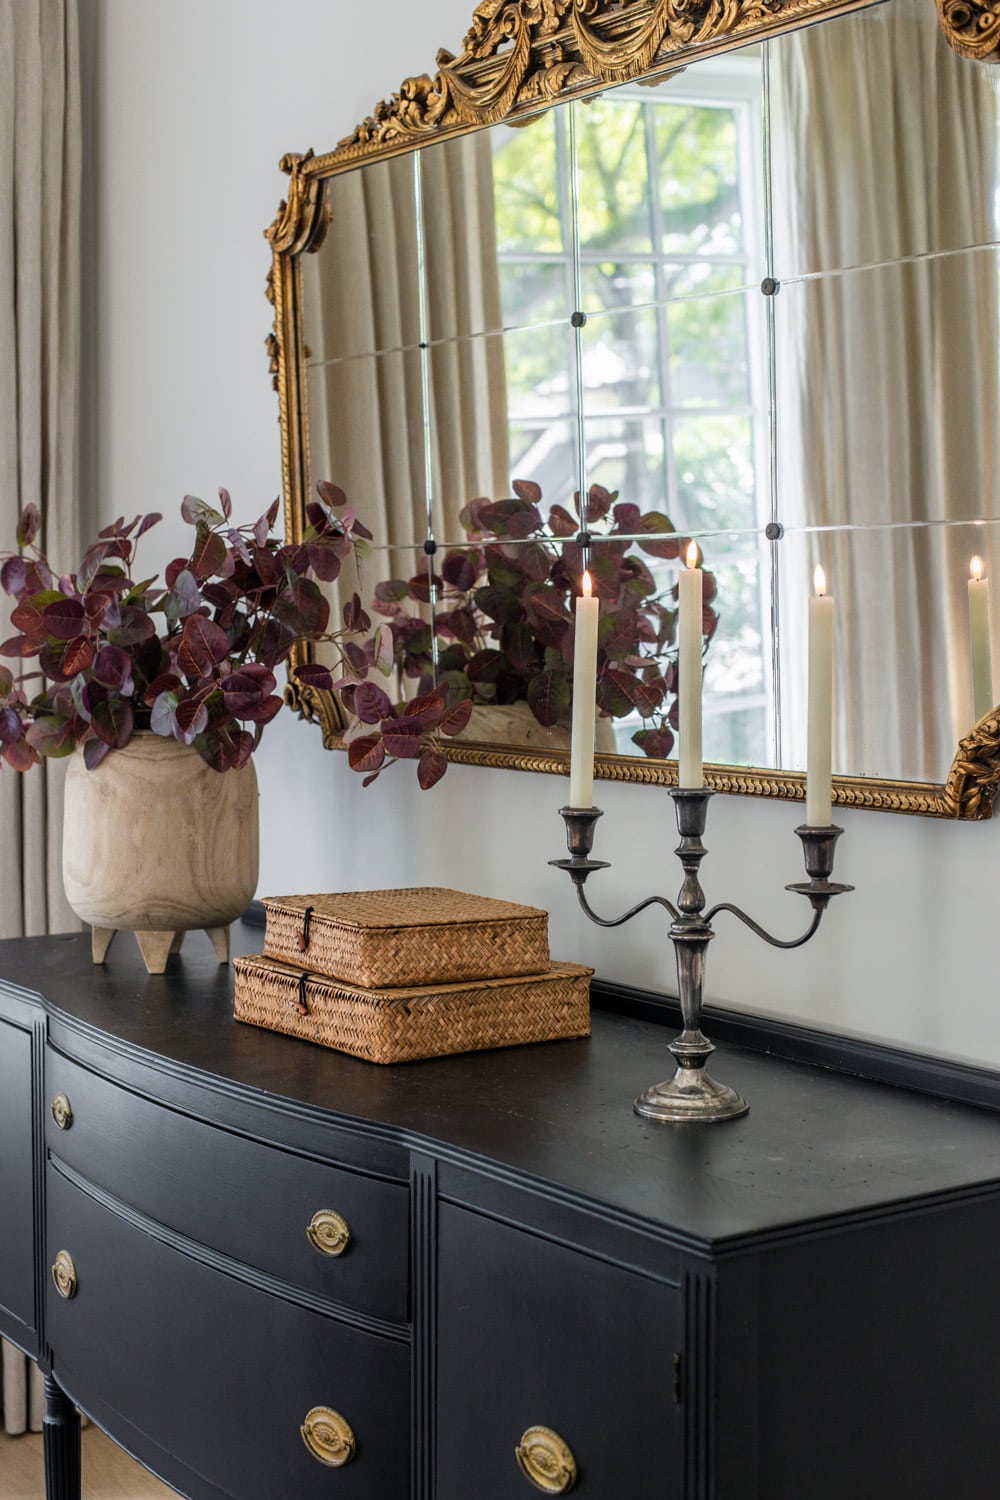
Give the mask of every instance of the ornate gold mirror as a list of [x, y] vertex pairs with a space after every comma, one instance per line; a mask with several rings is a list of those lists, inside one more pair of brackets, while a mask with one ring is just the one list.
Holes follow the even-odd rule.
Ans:
[[[274, 328], [269, 344], [280, 405], [287, 535], [301, 536], [305, 505], [323, 479], [341, 487], [375, 534], [364, 599], [450, 561], [452, 583], [476, 577], [482, 553], [471, 502], [530, 501], [551, 524], [546, 549], [569, 549], [585, 524], [597, 559], [624, 539], [668, 603], [679, 565], [664, 537], [695, 537], [715, 580], [717, 621], [705, 655], [705, 781], [716, 790], [795, 799], [805, 795], [805, 609], [815, 563], [823, 563], [838, 605], [836, 802], [964, 819], [990, 816], [1000, 767], [1000, 721], [973, 702], [968, 595], [971, 556], [997, 574], [1000, 518], [1000, 69], [1000, 18], [985, 5], [906, 0], [860, 5], [817, 0], [482, 0], [458, 56], [440, 51], [435, 75], [410, 78], [329, 154], [284, 157], [289, 192], [272, 227]], [[485, 711], [447, 751], [454, 761], [557, 772], [567, 767], [566, 740], [536, 717]], [[598, 776], [673, 783], [677, 762], [643, 753], [644, 705], [627, 701], [600, 722]], [[345, 725], [333, 696], [294, 684], [289, 696], [335, 746]], [[538, 537], [506, 535], [507, 555], [521, 564]], [[431, 671], [454, 669], [439, 641]], [[615, 516], [616, 543], [600, 540]]]

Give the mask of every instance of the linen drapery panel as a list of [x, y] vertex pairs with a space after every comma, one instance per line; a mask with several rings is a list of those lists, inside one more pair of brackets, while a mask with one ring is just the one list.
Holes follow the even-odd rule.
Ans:
[[[989, 69], [959, 59], [943, 42], [933, 7], [911, 0], [894, 3], [803, 31], [777, 43], [772, 81], [788, 147], [775, 166], [775, 203], [786, 219], [776, 234], [776, 273], [812, 277], [783, 287], [777, 305], [780, 451], [792, 455], [781, 477], [781, 519], [801, 525], [803, 499], [816, 525], [879, 525], [878, 531], [837, 531], [783, 541], [788, 579], [805, 588], [817, 560], [825, 565], [841, 618], [852, 623], [838, 638], [834, 767], [917, 780], [943, 780], [960, 734], [973, 724], [966, 587], [971, 552], [980, 552], [994, 576], [1000, 559], [991, 527], [940, 525], [1000, 514], [996, 442], [998, 305], [995, 251], [995, 225], [997, 90]], [[790, 681], [804, 683], [801, 633], [789, 628], [785, 647]], [[805, 725], [805, 710], [786, 703], [785, 724]]]
[[[13, 547], [18, 513], [31, 500], [39, 506], [43, 519], [42, 541], [54, 563], [68, 569], [77, 564], [78, 434], [80, 258], [79, 244], [81, 133], [76, 0], [0, 0], [0, 547]], [[47, 762], [26, 775], [0, 769], [0, 824], [5, 854], [0, 866], [0, 936], [34, 935], [79, 927], [65, 900], [61, 878], [61, 765]], [[7, 1345], [3, 1350], [4, 1421], [8, 1431], [23, 1430], [29, 1416], [36, 1426], [40, 1413], [35, 1399], [28, 1405], [24, 1357]], [[0, 641], [9, 635], [9, 600], [0, 601]]]
[[[379, 543], [409, 544], [406, 550], [375, 556], [360, 587], [365, 604], [379, 577], [412, 575], [429, 529], [442, 544], [464, 540], [456, 519], [464, 503], [479, 496], [505, 497], [510, 485], [500, 283], [497, 262], [490, 135], [483, 131], [421, 152], [419, 168], [423, 231], [418, 231], [417, 185], [414, 156], [405, 156], [334, 178], [330, 186], [332, 220], [320, 252], [302, 257], [311, 475], [315, 482], [326, 478], [340, 485]], [[335, 617], [357, 583], [349, 564], [333, 588]], [[423, 339], [428, 339], [425, 392]]]

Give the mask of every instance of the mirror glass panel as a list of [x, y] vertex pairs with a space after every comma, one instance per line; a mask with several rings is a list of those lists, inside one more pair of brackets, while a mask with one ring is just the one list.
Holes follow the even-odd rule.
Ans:
[[[330, 229], [318, 254], [302, 256], [311, 479], [339, 483], [378, 539], [362, 594], [397, 572], [382, 544], [436, 542], [441, 615], [459, 609], [457, 582], [477, 581], [456, 621], [482, 651], [520, 661], [516, 623], [479, 609], [475, 592], [528, 561], [548, 588], [558, 557], [572, 575], [581, 497], [597, 486], [614, 496], [589, 524], [609, 570], [627, 553], [649, 574], [644, 603], [670, 611], [678, 560], [648, 517], [666, 515], [679, 538], [695, 537], [716, 588], [705, 665], [705, 759], [732, 765], [802, 770], [805, 760], [804, 627], [814, 564], [823, 563], [839, 607], [835, 772], [921, 782], [941, 781], [973, 719], [966, 582], [973, 552], [993, 571], [1000, 479], [996, 441], [1000, 336], [998, 222], [998, 70], [962, 61], [948, 49], [927, 0], [893, 1], [685, 68], [654, 86], [629, 85], [332, 177]], [[610, 708], [602, 748], [624, 755], [671, 754], [646, 693]], [[549, 527], [547, 537], [506, 534], [489, 559], [476, 526], [482, 505], [528, 495]], [[568, 663], [553, 637], [539, 667], [558, 678]], [[458, 661], [446, 628], [435, 643], [446, 674]], [[496, 659], [482, 660], [477, 692], [488, 704]], [[474, 738], [509, 743], [513, 728], [494, 734], [477, 718]], [[521, 744], [559, 728], [529, 718]], [[619, 550], [597, 539], [613, 525]]]

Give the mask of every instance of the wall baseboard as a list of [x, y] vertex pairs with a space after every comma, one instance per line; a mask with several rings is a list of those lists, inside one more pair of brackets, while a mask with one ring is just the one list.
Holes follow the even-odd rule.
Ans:
[[[747, 1050], [915, 1091], [958, 1103], [1000, 1111], [1000, 1072], [942, 1059], [933, 1059], [902, 1049], [715, 1006], [704, 1007], [705, 1030], [714, 1042], [740, 1046]], [[599, 1009], [679, 1029], [682, 1023], [678, 999], [594, 976], [591, 987], [592, 1004]], [[250, 927], [265, 927], [265, 909], [255, 901], [241, 919]]]
[[[938, 1059], [876, 1043], [714, 1006], [704, 1007], [705, 1030], [713, 1042], [731, 1044], [757, 1052], [911, 1090], [952, 1101], [1000, 1111], [1000, 1073], [962, 1063]], [[682, 1025], [678, 999], [595, 977], [591, 988], [592, 1002], [597, 1008], [677, 1028]]]

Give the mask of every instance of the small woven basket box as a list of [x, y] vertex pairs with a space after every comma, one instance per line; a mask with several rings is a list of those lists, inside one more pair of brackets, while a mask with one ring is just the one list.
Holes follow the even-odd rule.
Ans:
[[263, 955], [235, 959], [235, 1018], [319, 1043], [373, 1062], [388, 1063], [590, 1034], [589, 984], [593, 969], [549, 960], [546, 913], [539, 909], [440, 888], [265, 898], [267, 921]]

